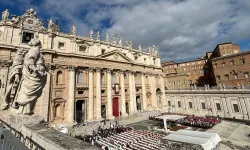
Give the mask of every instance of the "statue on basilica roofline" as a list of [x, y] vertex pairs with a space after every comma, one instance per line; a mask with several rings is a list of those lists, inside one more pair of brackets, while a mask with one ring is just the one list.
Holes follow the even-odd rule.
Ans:
[[132, 41], [130, 40], [129, 44], [129, 48], [133, 49], [132, 48]]
[[140, 45], [139, 43], [138, 50], [141, 51], [142, 51], [141, 43]]
[[72, 27], [72, 34], [75, 35], [76, 35], [76, 26], [74, 24]]
[[128, 41], [125, 41], [125, 43], [126, 45], [124, 46], [129, 47], [129, 45]]
[[122, 45], [122, 40], [120, 36], [119, 38], [119, 42], [118, 43], [121, 47]]
[[18, 49], [11, 68], [10, 73], [10, 77], [8, 82], [7, 89], [6, 94], [5, 92], [4, 103], [0, 107], [1, 110], [8, 109], [12, 107], [11, 112], [17, 114], [25, 114], [29, 115], [33, 113], [34, 106], [37, 100], [41, 95], [44, 87], [46, 83], [47, 76], [47, 72], [45, 66], [43, 56], [40, 51], [41, 43], [39, 39], [36, 36], [28, 43], [31, 48], [27, 52], [22, 49]]
[[4, 23], [7, 22], [9, 16], [9, 12], [7, 8], [3, 13], [2, 11], [2, 20]]
[[100, 34], [99, 30], [96, 34], [96, 39], [99, 40], [100, 40]]
[[92, 29], [91, 29], [89, 33], [91, 39], [93, 39], [93, 37], [94, 33]]
[[48, 29], [51, 29], [52, 30], [54, 24], [52, 19], [51, 17], [48, 21]]
[[116, 36], [117, 36], [114, 32], [113, 39], [113, 43], [116, 44]]
[[109, 35], [110, 34], [106, 33], [106, 42], [109, 42]]

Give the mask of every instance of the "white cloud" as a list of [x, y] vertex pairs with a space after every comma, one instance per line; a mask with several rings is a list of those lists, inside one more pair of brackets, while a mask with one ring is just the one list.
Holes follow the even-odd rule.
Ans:
[[[171, 60], [192, 58], [199, 57], [205, 54], [205, 52], [213, 50], [217, 43], [230, 41], [235, 42], [242, 40], [250, 39], [250, 33], [248, 29], [250, 25], [250, 0], [110, 0], [106, 1], [102, 0], [86, 0], [82, 1], [76, 0], [63, 0], [59, 1], [55, 0], [44, 0], [41, 6], [38, 7], [40, 13], [46, 12], [48, 14], [54, 17], [58, 16], [66, 22], [70, 31], [71, 26], [75, 23], [78, 33], [84, 35], [88, 34], [90, 29], [98, 30], [102, 30], [102, 37], [106, 31], [111, 34], [116, 33], [123, 37], [123, 41], [128, 40], [132, 40], [135, 48], [140, 43], [145, 48], [152, 45], [156, 45], [159, 49], [163, 60], [171, 59]], [[111, 25], [104, 29], [103, 21], [105, 20], [110, 20]]]

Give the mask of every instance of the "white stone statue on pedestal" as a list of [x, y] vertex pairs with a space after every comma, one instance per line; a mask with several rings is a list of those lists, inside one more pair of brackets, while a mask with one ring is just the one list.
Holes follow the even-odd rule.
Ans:
[[116, 34], [114, 34], [113, 37], [113, 43], [116, 44]]
[[8, 9], [7, 9], [3, 12], [2, 13], [2, 21], [5, 22], [8, 20], [9, 14]]
[[94, 33], [92, 29], [91, 29], [89, 33], [91, 39], [93, 39], [93, 35]]
[[119, 38], [119, 42], [118, 43], [121, 47], [122, 45], [122, 40], [120, 36]]
[[76, 26], [74, 24], [72, 27], [72, 34], [75, 35], [76, 35]]
[[53, 25], [54, 25], [52, 18], [51, 17], [48, 21], [48, 29], [53, 29]]
[[128, 47], [129, 47], [129, 45], [128, 41], [125, 41], [125, 46]]
[[100, 40], [100, 34], [99, 30], [96, 34], [97, 41], [98, 40]]
[[139, 43], [138, 50], [141, 51], [142, 51], [142, 48], [140, 44]]
[[109, 42], [109, 35], [110, 34], [106, 33], [106, 42]]
[[225, 84], [223, 84], [223, 88], [225, 91], [226, 88]]
[[130, 41], [129, 44], [129, 48], [133, 49], [132, 48], [132, 41]]
[[241, 88], [244, 89], [245, 88], [243, 83], [241, 81]]
[[5, 104], [1, 104], [1, 109], [7, 109], [11, 106], [17, 110], [12, 111], [17, 114], [32, 114], [36, 101], [41, 95], [46, 82], [47, 75], [44, 63], [43, 55], [40, 53], [41, 44], [40, 40], [36, 37], [29, 42], [29, 46], [31, 46], [30, 50], [25, 55], [21, 49], [18, 50], [12, 65], [8, 84], [8, 88], [5, 95]]

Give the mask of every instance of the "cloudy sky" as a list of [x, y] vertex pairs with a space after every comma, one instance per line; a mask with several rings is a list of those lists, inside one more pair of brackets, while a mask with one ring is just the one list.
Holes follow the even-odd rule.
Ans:
[[40, 20], [45, 21], [51, 17], [55, 20], [58, 16], [63, 32], [70, 32], [73, 24], [77, 26], [77, 34], [87, 36], [90, 30], [100, 31], [103, 39], [106, 32], [112, 35], [116, 33], [123, 38], [123, 41], [128, 40], [133, 42], [133, 47], [137, 48], [140, 43], [145, 50], [149, 46], [156, 45], [160, 52], [162, 61], [170, 60], [179, 61], [184, 61], [194, 59], [203, 56], [208, 51], [212, 51], [218, 43], [227, 42], [238, 43], [241, 47], [241, 51], [250, 50], [250, 0], [0, 0], [0, 10], [1, 12], [8, 8], [11, 14], [22, 15], [26, 9], [33, 7], [38, 14]]

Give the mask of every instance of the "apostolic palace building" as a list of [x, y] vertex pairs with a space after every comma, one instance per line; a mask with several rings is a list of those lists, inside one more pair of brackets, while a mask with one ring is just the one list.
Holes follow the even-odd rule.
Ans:
[[141, 45], [137, 46], [133, 46], [131, 41], [122, 42], [122, 39], [115, 34], [111, 36], [108, 33], [105, 40], [101, 40], [99, 31], [94, 33], [91, 29], [88, 37], [76, 35], [76, 27], [72, 25], [72, 33], [61, 33], [59, 23], [51, 19], [46, 23], [40, 22], [37, 17], [37, 13], [32, 9], [28, 9], [24, 15], [20, 16], [13, 15], [10, 18], [8, 10], [3, 12], [3, 19], [0, 25], [0, 100], [3, 101], [5, 96], [10, 68], [16, 56], [16, 51], [22, 51], [21, 56], [29, 50], [28, 42], [36, 36], [41, 42], [42, 47], [41, 51], [44, 57], [48, 74], [45, 87], [41, 96], [37, 101], [34, 107], [34, 112], [39, 114], [45, 118], [50, 122], [56, 123], [69, 122], [78, 122], [98, 120], [104, 118], [111, 119], [115, 117], [131, 115], [141, 110], [148, 110], [160, 108], [166, 105], [164, 84], [161, 66], [160, 56], [154, 45], [148, 48], [147, 51], [142, 50]]

